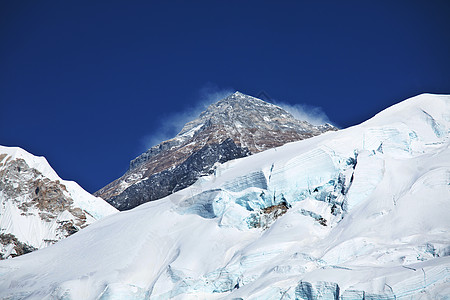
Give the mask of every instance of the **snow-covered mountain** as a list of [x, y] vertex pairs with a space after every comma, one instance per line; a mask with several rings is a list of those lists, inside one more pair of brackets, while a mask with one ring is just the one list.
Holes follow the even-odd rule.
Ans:
[[196, 119], [186, 124], [179, 134], [173, 138], [153, 147], [132, 161], [129, 170], [121, 177], [95, 193], [120, 210], [127, 210], [149, 201], [159, 199], [193, 184], [201, 176], [211, 174], [214, 170], [214, 165], [283, 145], [289, 142], [302, 140], [336, 128], [328, 124], [316, 126], [304, 121], [297, 120], [289, 113], [277, 106], [239, 92], [235, 93], [211, 105]]
[[365, 123], [343, 130], [327, 133], [222, 164], [210, 176], [202, 177], [194, 184], [167, 197], [103, 219], [50, 247], [10, 260], [0, 262], [0, 298], [13, 299], [334, 299], [444, 299], [450, 297], [450, 138], [450, 96], [424, 94], [407, 100], [387, 109]]
[[34, 156], [21, 148], [0, 146], [0, 258], [3, 259], [20, 255], [52, 244], [74, 233], [90, 224], [96, 220], [118, 211], [100, 198], [95, 197], [82, 189], [79, 185], [74, 182], [62, 180], [50, 166], [45, 158]]

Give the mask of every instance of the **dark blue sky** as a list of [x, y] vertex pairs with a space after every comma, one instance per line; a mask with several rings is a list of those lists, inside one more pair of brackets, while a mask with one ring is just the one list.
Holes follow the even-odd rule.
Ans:
[[44, 155], [62, 178], [75, 180], [92, 193], [124, 173], [130, 160], [145, 150], [144, 141], [148, 136], [155, 137], [182, 112], [191, 111], [205, 96], [203, 90], [237, 90], [255, 96], [264, 91], [276, 100], [291, 104], [303, 104], [321, 108], [331, 121], [341, 127], [347, 127], [361, 122], [394, 103], [423, 92], [450, 93], [450, 1], [269, 1], [145, 1], [0, 1], [0, 144], [21, 147], [37, 155]]

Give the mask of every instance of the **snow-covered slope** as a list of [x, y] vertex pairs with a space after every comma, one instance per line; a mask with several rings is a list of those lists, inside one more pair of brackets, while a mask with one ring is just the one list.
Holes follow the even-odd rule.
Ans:
[[48, 246], [90, 224], [96, 220], [118, 211], [101, 199], [93, 196], [84, 190], [75, 182], [62, 180], [50, 166], [44, 157], [37, 157], [20, 148], [0, 146], [0, 251], [1, 259], [19, 255]]
[[409, 99], [382, 112], [363, 124], [337, 132], [331, 132], [226, 163], [218, 167], [214, 175], [203, 177], [193, 185], [161, 200], [148, 203], [97, 222], [55, 245], [11, 260], [0, 262], [0, 297], [11, 299], [157, 299], [233, 299], [442, 299], [450, 296], [450, 139], [450, 97], [426, 94]]

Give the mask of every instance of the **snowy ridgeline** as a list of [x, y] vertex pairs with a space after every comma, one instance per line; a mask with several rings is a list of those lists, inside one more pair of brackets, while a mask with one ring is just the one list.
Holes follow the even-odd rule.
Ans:
[[290, 144], [217, 166], [214, 175], [201, 178], [196, 184], [159, 201], [151, 202], [97, 222], [53, 246], [10, 260], [0, 262], [0, 298], [17, 299], [28, 297], [32, 299], [52, 298], [77, 299], [157, 299], [178, 298], [209, 299], [213, 298], [276, 299], [431, 299], [450, 296], [450, 148], [450, 96], [420, 95], [387, 109], [361, 125]]
[[17, 147], [6, 147], [0, 146], [0, 259], [10, 258], [48, 246], [72, 234], [101, 218], [118, 211], [101, 199], [93, 196], [86, 192], [75, 182], [62, 180], [50, 166], [44, 157], [37, 157]]

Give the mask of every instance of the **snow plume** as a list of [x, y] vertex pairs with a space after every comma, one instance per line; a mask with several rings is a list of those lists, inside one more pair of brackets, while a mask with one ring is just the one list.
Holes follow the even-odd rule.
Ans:
[[209, 105], [218, 101], [230, 95], [235, 92], [233, 89], [222, 89], [212, 84], [207, 84], [198, 91], [197, 101], [191, 105], [189, 109], [179, 112], [175, 112], [161, 117], [160, 126], [152, 133], [142, 138], [142, 142], [146, 150], [164, 141], [175, 137], [181, 130], [186, 123], [199, 117], [200, 113], [204, 111]]
[[256, 97], [264, 101], [271, 103], [280, 107], [292, 114], [295, 118], [299, 120], [306, 121], [314, 125], [322, 125], [328, 123], [333, 125], [321, 107], [314, 106], [305, 104], [290, 104], [274, 99], [268, 95], [265, 91], [261, 91]]
[[275, 101], [274, 104], [279, 106], [293, 115], [296, 119], [309, 122], [314, 125], [321, 125], [327, 123], [332, 124], [328, 117], [325, 113], [321, 107], [319, 107], [303, 104], [293, 104], [295, 105]]
[[224, 88], [222, 89], [212, 84], [208, 84], [199, 90], [199, 103], [202, 107], [202, 112], [208, 106], [213, 103], [215, 103], [221, 100], [234, 93], [235, 91], [234, 89], [230, 88]]

